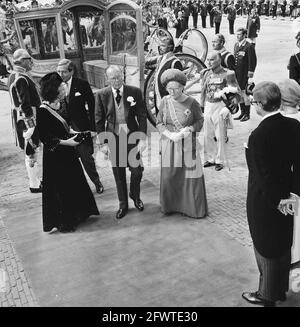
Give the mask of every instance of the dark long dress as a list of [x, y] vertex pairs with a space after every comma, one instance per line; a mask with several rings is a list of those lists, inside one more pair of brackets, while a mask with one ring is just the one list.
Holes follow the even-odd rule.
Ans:
[[85, 177], [80, 163], [74, 147], [59, 145], [59, 139], [66, 139], [69, 137], [67, 127], [63, 119], [59, 119], [48, 110], [46, 105], [42, 105], [37, 112], [37, 126], [41, 140], [44, 145], [43, 154], [43, 188], [42, 203], [43, 229], [45, 232], [50, 231], [54, 227], [62, 229], [69, 229], [76, 226], [82, 221], [90, 216], [99, 214], [95, 200]]

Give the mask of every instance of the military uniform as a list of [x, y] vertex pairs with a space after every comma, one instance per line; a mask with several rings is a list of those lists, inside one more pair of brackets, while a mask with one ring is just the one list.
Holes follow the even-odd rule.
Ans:
[[[218, 71], [206, 70], [203, 76], [201, 86], [201, 95], [200, 102], [201, 106], [205, 108], [204, 111], [204, 160], [210, 163], [220, 164], [223, 165], [226, 159], [225, 152], [225, 138], [227, 134], [227, 130], [226, 121], [232, 123], [232, 118], [230, 112], [227, 108], [221, 97], [217, 97], [216, 93], [223, 90], [226, 87], [230, 85], [238, 87], [237, 83], [235, 79], [234, 71], [228, 70], [222, 67]], [[217, 140], [217, 146], [214, 139], [215, 137]]]
[[242, 121], [247, 121], [250, 117], [250, 103], [248, 95], [246, 93], [246, 88], [248, 83], [248, 79], [253, 77], [254, 73], [257, 63], [257, 59], [255, 49], [245, 38], [241, 43], [237, 42], [234, 47], [235, 67], [236, 65], [235, 71], [237, 80], [240, 87], [242, 91], [243, 100], [240, 105], [241, 109], [241, 115], [234, 119], [239, 119]]
[[248, 80], [248, 78], [252, 78], [257, 64], [257, 59], [255, 49], [248, 41], [244, 40], [240, 44], [237, 42], [234, 47], [234, 53], [236, 69], [235, 71], [237, 80], [241, 89], [245, 91]]
[[[38, 170], [36, 156], [36, 150], [39, 145], [39, 138], [35, 129], [36, 121], [36, 111], [39, 107], [41, 103], [40, 97], [35, 83], [29, 75], [27, 74], [25, 69], [16, 65], [8, 80], [8, 85], [11, 99], [12, 109], [12, 117], [16, 138], [16, 144], [25, 151], [25, 163], [29, 179], [30, 188], [37, 189], [40, 187], [40, 180], [38, 176]], [[34, 130], [31, 136], [26, 136], [31, 130]]]

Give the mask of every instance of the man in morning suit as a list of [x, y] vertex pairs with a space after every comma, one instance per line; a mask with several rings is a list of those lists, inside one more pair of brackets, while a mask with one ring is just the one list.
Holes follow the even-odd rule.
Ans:
[[240, 88], [242, 92], [243, 100], [240, 104], [241, 113], [238, 117], [234, 118], [235, 120], [246, 121], [250, 119], [250, 102], [249, 97], [246, 92], [248, 84], [252, 83], [255, 69], [256, 68], [257, 60], [255, 49], [251, 43], [246, 40], [247, 34], [247, 30], [244, 28], [239, 28], [237, 31], [237, 42], [234, 47], [235, 67], [236, 65], [235, 71], [237, 80], [239, 84]]
[[110, 152], [113, 172], [116, 184], [119, 201], [119, 209], [116, 214], [116, 218], [120, 219], [124, 217], [128, 210], [128, 197], [126, 177], [126, 166], [131, 172], [129, 197], [133, 200], [135, 207], [141, 211], [145, 208], [140, 197], [140, 183], [142, 178], [143, 168], [140, 155], [145, 148], [145, 143], [147, 128], [147, 116], [146, 109], [141, 90], [135, 87], [124, 84], [122, 70], [117, 66], [111, 65], [106, 68], [106, 75], [109, 86], [102, 89], [96, 93], [95, 115], [95, 119], [98, 142], [101, 146], [101, 150], [107, 155]]
[[257, 112], [263, 119], [259, 125], [250, 135], [246, 149], [246, 156], [249, 173], [248, 182], [247, 207], [247, 214], [250, 233], [253, 241], [256, 260], [260, 274], [258, 292], [244, 292], [242, 297], [250, 303], [268, 306], [275, 306], [277, 301], [284, 301], [289, 287], [289, 275], [291, 260], [291, 249], [293, 238], [293, 219], [295, 198], [300, 194], [300, 123], [295, 119], [284, 117], [278, 111], [281, 104], [281, 96], [279, 87], [273, 82], [261, 82], [253, 89], [253, 104]]
[[[57, 71], [67, 85], [66, 107], [67, 117], [65, 117], [73, 130], [78, 132], [89, 131], [95, 134], [95, 99], [89, 83], [86, 81], [73, 76], [75, 67], [72, 61], [63, 58], [58, 64]], [[94, 149], [92, 136], [90, 136], [76, 147], [85, 170], [91, 180], [95, 185], [97, 193], [101, 194], [105, 190], [100, 180], [96, 167], [93, 155]]]

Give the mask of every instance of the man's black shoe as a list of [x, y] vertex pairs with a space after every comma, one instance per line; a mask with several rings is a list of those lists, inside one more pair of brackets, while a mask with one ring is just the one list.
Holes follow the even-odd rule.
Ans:
[[232, 118], [235, 120], [239, 120], [243, 118], [245, 114], [246, 113], [242, 112], [241, 113], [238, 117]]
[[96, 192], [99, 194], [103, 193], [104, 192], [104, 188], [101, 182], [99, 180], [99, 182], [95, 184], [96, 188]]
[[275, 307], [275, 302], [265, 300], [261, 298], [259, 293], [257, 292], [244, 292], [243, 294], [242, 292], [242, 297], [247, 301], [252, 304], [258, 305], [262, 305], [266, 307]]
[[204, 168], [213, 166], [217, 165], [214, 163], [212, 163], [208, 161], [206, 161], [203, 166], [204, 166]]
[[129, 193], [129, 197], [133, 200], [135, 206], [139, 211], [143, 211], [144, 210], [144, 206], [142, 200], [140, 199], [134, 199]]
[[224, 167], [224, 165], [222, 164], [216, 164], [215, 169], [217, 171], [219, 171], [223, 169]]
[[239, 120], [242, 122], [246, 121], [250, 119], [250, 116], [246, 114]]
[[42, 191], [42, 185], [40, 185], [39, 188], [30, 188], [30, 192], [33, 193], [41, 193]]
[[119, 209], [116, 214], [116, 219], [122, 219], [126, 214], [128, 210], [127, 208], [125, 209]]

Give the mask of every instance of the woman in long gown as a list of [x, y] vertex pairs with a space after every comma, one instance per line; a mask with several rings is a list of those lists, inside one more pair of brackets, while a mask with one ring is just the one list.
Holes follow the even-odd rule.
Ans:
[[84, 173], [75, 150], [75, 148], [79, 143], [74, 140], [77, 136], [70, 137], [70, 132], [69, 127], [65, 120], [57, 113], [60, 108], [60, 103], [65, 94], [65, 86], [60, 76], [56, 73], [50, 73], [41, 78], [41, 94], [43, 102], [37, 112], [37, 127], [40, 138], [44, 146], [43, 151], [43, 184], [42, 205], [43, 227], [44, 232], [50, 232], [57, 228], [61, 232], [71, 232], [75, 230], [78, 224], [91, 215], [98, 215], [99, 213], [95, 200], [84, 175]]
[[[299, 109], [300, 103], [300, 85], [293, 79], [286, 79], [278, 83], [281, 93], [282, 101], [281, 112], [284, 116], [296, 119], [300, 122], [300, 113]], [[291, 262], [294, 263], [300, 261], [300, 197], [299, 199], [300, 194], [296, 194], [298, 195], [293, 195], [296, 200], [294, 219], [294, 223], [293, 242], [292, 250], [291, 252], [292, 258]]]
[[207, 202], [204, 177], [201, 163], [199, 143], [195, 134], [201, 130], [204, 119], [199, 103], [193, 98], [183, 93], [184, 87], [186, 84], [186, 77], [184, 73], [177, 69], [168, 69], [162, 75], [161, 80], [169, 94], [162, 99], [157, 118], [157, 127], [161, 135], [161, 168], [160, 197], [161, 211], [166, 214], [176, 212], [181, 213], [194, 218], [204, 218], [207, 214]]

